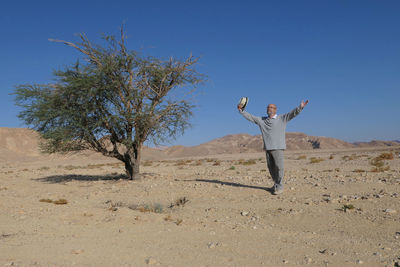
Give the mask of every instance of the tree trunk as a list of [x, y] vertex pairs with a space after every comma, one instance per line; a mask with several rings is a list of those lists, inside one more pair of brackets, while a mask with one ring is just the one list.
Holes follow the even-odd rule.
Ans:
[[137, 147], [134, 151], [134, 152], [129, 153], [129, 150], [124, 156], [124, 161], [126, 172], [127, 175], [130, 180], [139, 180], [140, 178], [140, 169], [141, 151], [141, 147]]

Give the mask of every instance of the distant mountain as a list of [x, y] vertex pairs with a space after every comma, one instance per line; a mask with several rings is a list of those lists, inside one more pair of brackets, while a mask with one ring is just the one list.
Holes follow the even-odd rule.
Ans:
[[[177, 157], [183, 157], [204, 156], [222, 154], [229, 154], [259, 152], [263, 152], [263, 143], [261, 135], [237, 134], [233, 134], [224, 136], [196, 146], [178, 146], [155, 148], [144, 147], [143, 152], [143, 159], [157, 160], [166, 158]], [[38, 146], [39, 142], [39, 137], [38, 133], [32, 130], [24, 128], [0, 128], [0, 160], [12, 161], [17, 160], [27, 160], [42, 157], [49, 157], [40, 153]], [[358, 142], [350, 143], [335, 138], [316, 136], [309, 136], [303, 133], [291, 132], [293, 133], [286, 133], [286, 138], [287, 150], [336, 149], [361, 147], [400, 146], [400, 141], [382, 141]], [[83, 155], [86, 157], [102, 157], [99, 153], [89, 151], [85, 151], [77, 154], [76, 156]], [[61, 155], [54, 155], [51, 157], [64, 157]]]
[[[175, 157], [196, 156], [201, 156], [217, 154], [231, 154], [238, 153], [261, 152], [263, 151], [263, 143], [261, 135], [252, 136], [248, 134], [236, 134], [225, 136], [200, 145], [188, 147], [180, 146], [171, 146], [163, 151], [170, 156]], [[355, 145], [335, 138], [310, 136], [303, 133], [286, 133], [286, 142], [288, 150], [304, 150], [321, 149], [344, 148], [349, 148], [356, 147]]]
[[371, 140], [373, 141], [365, 142], [354, 142], [353, 144], [357, 147], [363, 147], [380, 146], [396, 146], [400, 145], [400, 141], [399, 140], [389, 141]]

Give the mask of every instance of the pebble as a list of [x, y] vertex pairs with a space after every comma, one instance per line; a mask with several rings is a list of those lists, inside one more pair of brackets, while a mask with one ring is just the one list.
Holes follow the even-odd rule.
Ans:
[[363, 264], [364, 262], [363, 261], [358, 259], [357, 261], [356, 259], [356, 263], [359, 264]]
[[153, 258], [148, 258], [147, 260], [146, 258], [146, 263], [149, 265], [154, 265], [158, 263], [157, 260], [156, 260]]
[[384, 212], [392, 214], [396, 213], [396, 210], [392, 209], [385, 209]]
[[286, 260], [281, 261], [285, 264], [290, 263]]
[[250, 213], [246, 211], [242, 211], [241, 214], [242, 216], [246, 216]]

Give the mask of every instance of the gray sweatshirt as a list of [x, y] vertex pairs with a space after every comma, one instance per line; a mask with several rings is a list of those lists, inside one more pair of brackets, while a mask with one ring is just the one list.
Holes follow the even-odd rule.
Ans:
[[282, 115], [277, 115], [276, 118], [264, 117], [258, 117], [251, 114], [245, 111], [239, 111], [246, 119], [258, 125], [261, 131], [265, 150], [271, 150], [286, 149], [285, 136], [286, 125], [288, 121], [289, 121], [299, 114], [302, 110], [301, 106], [297, 107], [290, 112]]

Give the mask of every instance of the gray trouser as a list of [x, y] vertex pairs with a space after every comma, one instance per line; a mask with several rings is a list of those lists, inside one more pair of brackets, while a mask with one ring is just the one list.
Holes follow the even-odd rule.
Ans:
[[266, 152], [267, 166], [268, 164], [269, 171], [274, 182], [274, 187], [277, 189], [283, 189], [284, 166], [284, 150], [267, 150]]

